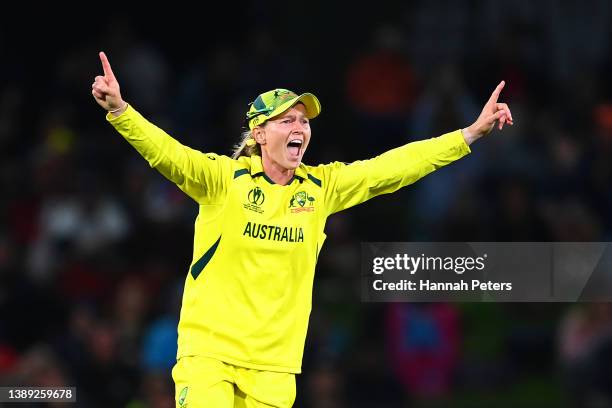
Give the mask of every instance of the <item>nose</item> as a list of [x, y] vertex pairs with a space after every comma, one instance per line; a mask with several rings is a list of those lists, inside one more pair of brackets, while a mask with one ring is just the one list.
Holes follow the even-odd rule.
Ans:
[[306, 125], [301, 121], [297, 120], [299, 121], [295, 121], [293, 126], [292, 133], [303, 133], [306, 127]]

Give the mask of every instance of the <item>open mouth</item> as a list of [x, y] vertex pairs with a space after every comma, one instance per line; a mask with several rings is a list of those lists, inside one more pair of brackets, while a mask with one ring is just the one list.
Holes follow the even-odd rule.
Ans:
[[300, 139], [291, 139], [287, 145], [287, 149], [290, 154], [290, 155], [295, 157], [299, 156], [300, 150], [304, 142]]

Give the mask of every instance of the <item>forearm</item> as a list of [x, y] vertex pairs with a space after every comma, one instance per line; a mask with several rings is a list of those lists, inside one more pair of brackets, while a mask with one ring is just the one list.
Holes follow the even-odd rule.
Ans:
[[439, 168], [449, 164], [463, 157], [471, 152], [469, 145], [469, 141], [461, 130], [457, 130], [452, 132], [436, 137], [407, 144], [397, 149], [396, 157], [384, 158], [389, 162], [398, 161], [402, 170], [398, 172], [398, 176], [403, 176], [407, 180], [409, 184]]
[[370, 180], [370, 186], [383, 192], [390, 192], [414, 182], [435, 170], [459, 159], [469, 153], [470, 149], [461, 131], [457, 130], [434, 138], [413, 142], [391, 150], [382, 154], [371, 160], [366, 161], [367, 165], [363, 171]]
[[337, 168], [338, 174], [333, 196], [330, 200], [336, 203], [332, 207], [332, 212], [338, 211], [366, 201], [371, 198], [379, 195], [393, 192], [416, 181], [439, 168], [451, 163], [470, 153], [470, 149], [461, 131], [458, 130], [435, 138], [413, 142], [386, 152], [372, 159], [354, 162], [348, 165], [341, 165]]
[[164, 131], [147, 120], [128, 104], [125, 108], [117, 112], [107, 114], [106, 118], [109, 122], [141, 155], [148, 162], [150, 166], [159, 170], [162, 174], [175, 183], [180, 185], [184, 183], [185, 176], [193, 176], [194, 167], [189, 154], [190, 149], [173, 138]]

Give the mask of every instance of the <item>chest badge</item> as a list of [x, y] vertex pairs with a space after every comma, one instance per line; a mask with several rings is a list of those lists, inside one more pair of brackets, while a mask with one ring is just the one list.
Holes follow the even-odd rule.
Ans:
[[265, 195], [263, 191], [260, 187], [255, 187], [248, 192], [247, 198], [247, 202], [243, 204], [244, 208], [259, 213], [263, 213], [263, 209], [261, 207], [265, 200]]
[[313, 212], [315, 208], [314, 205], [315, 198], [309, 195], [306, 191], [301, 191], [294, 194], [290, 200], [289, 207], [292, 213], [309, 212]]

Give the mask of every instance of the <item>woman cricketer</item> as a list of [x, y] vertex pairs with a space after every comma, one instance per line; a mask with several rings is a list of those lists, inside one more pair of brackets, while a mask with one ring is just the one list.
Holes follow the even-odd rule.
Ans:
[[321, 112], [319, 100], [311, 93], [296, 94], [282, 88], [263, 93], [255, 99], [246, 115], [248, 127], [232, 157], [197, 151], [183, 145], [147, 120], [121, 98], [120, 88], [105, 54], [100, 55], [104, 76], [96, 76], [91, 91], [97, 103], [106, 110], [108, 122], [157, 170], [199, 204], [199, 214], [195, 221], [193, 257], [186, 279], [179, 324], [177, 362], [171, 373], [175, 383], [177, 407], [291, 407], [295, 399], [295, 375], [301, 372], [301, 364], [310, 311], [315, 264], [326, 236], [324, 230], [327, 217], [381, 194], [391, 193], [468, 154], [470, 144], [490, 132], [495, 125], [514, 124], [507, 104], [496, 102], [505, 83], [498, 85], [475, 122], [471, 126], [433, 138], [407, 144], [370, 159], [347, 164], [339, 162], [316, 166], [304, 165], [302, 160], [311, 140], [309, 121]]

